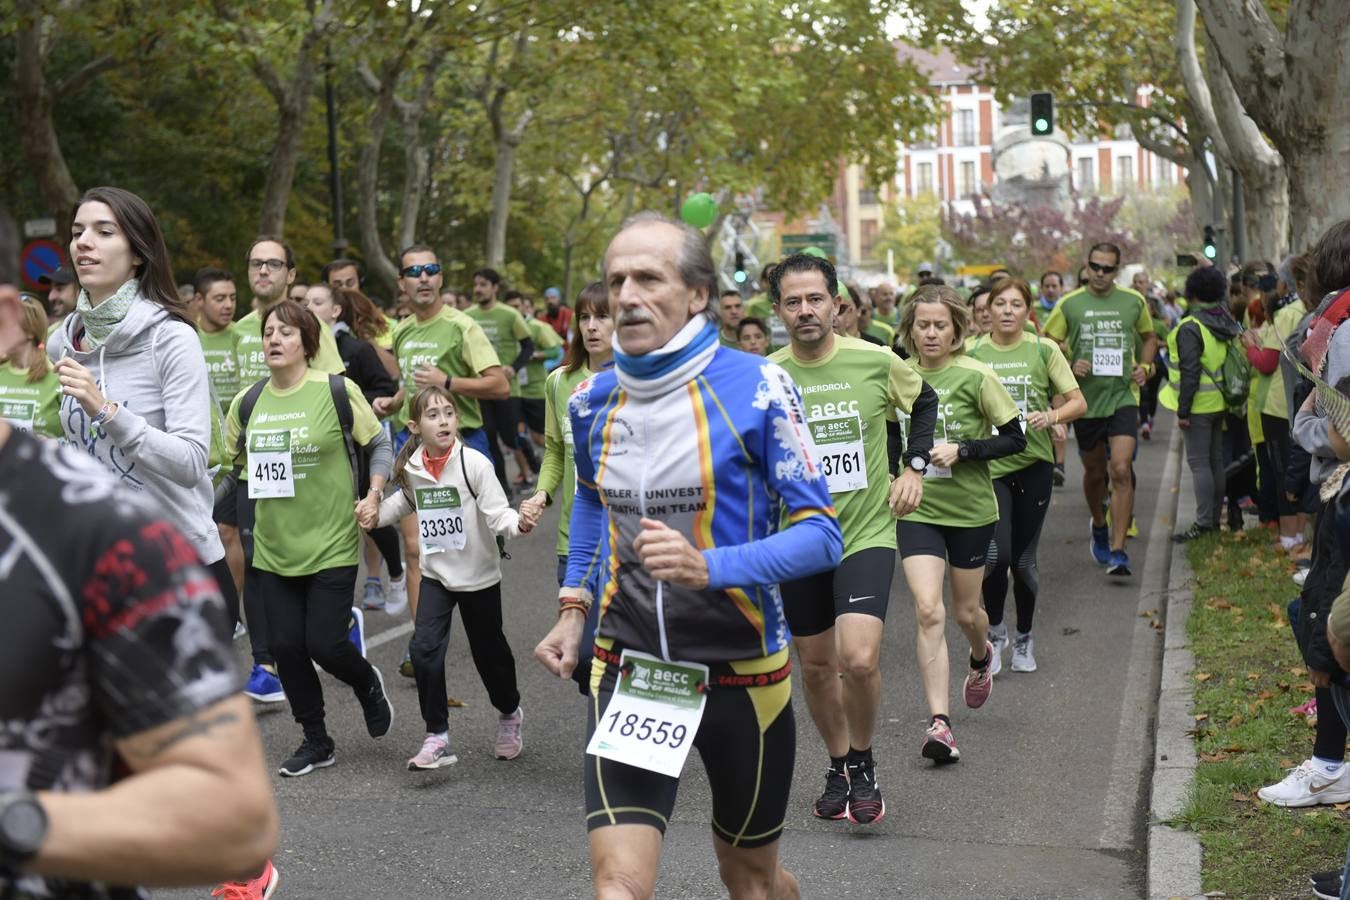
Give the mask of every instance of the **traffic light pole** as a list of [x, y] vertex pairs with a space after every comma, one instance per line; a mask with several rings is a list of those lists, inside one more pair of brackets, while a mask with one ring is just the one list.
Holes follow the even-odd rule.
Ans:
[[1234, 226], [1233, 245], [1233, 252], [1237, 262], [1241, 264], [1247, 257], [1245, 242], [1245, 200], [1242, 179], [1238, 170], [1235, 166], [1232, 171], [1232, 188], [1233, 192], [1232, 207], [1232, 218]]

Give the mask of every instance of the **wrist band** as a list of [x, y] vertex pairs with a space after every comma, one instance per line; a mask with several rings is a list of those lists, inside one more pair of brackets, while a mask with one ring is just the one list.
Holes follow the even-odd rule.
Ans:
[[92, 424], [97, 425], [101, 425], [108, 421], [113, 415], [116, 404], [111, 401], [105, 401], [100, 410], [92, 419]]

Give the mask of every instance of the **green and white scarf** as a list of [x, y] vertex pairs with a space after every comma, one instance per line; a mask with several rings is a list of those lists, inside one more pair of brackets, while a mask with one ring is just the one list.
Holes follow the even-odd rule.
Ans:
[[126, 282], [112, 295], [96, 306], [92, 304], [87, 291], [82, 288], [77, 298], [76, 309], [85, 330], [85, 342], [87, 350], [99, 349], [111, 333], [124, 318], [139, 294], [139, 280], [133, 277]]

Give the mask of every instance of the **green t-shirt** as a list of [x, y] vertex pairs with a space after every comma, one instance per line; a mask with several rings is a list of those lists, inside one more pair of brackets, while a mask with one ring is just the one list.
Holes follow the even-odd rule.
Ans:
[[[520, 386], [520, 394], [521, 398], [540, 400], [545, 399], [545, 379], [547, 374], [544, 360], [531, 358], [526, 367]], [[526, 321], [536, 354], [549, 352], [563, 346], [563, 341], [551, 327], [537, 319], [532, 318]]]
[[0, 363], [0, 419], [6, 419], [15, 429], [51, 438], [60, 439], [64, 437], [59, 415], [61, 389], [58, 376], [49, 365], [47, 374], [34, 383], [28, 383], [28, 368], [19, 368], [9, 363]]
[[1092, 371], [1078, 380], [1088, 405], [1086, 418], [1108, 418], [1122, 407], [1139, 405], [1140, 392], [1132, 377], [1132, 370], [1137, 361], [1135, 336], [1145, 337], [1153, 333], [1154, 328], [1145, 299], [1135, 291], [1114, 286], [1110, 295], [1101, 298], [1082, 287], [1066, 295], [1054, 309], [1044, 326], [1044, 336], [1068, 345], [1070, 361], [1087, 360], [1092, 364]]
[[207, 366], [210, 384], [222, 411], [228, 408], [229, 403], [241, 388], [239, 375], [235, 325], [231, 323], [219, 331], [212, 333], [199, 329], [198, 335]]
[[[995, 425], [1005, 423], [1017, 417], [1020, 411], [993, 371], [980, 361], [959, 355], [951, 358], [943, 368], [932, 370], [919, 367], [917, 371], [938, 395], [939, 405], [933, 445], [985, 439], [992, 435]], [[905, 518], [917, 522], [958, 527], [976, 527], [997, 521], [998, 509], [988, 460], [959, 461], [947, 469], [930, 464], [926, 474], [922, 501], [918, 509]], [[903, 422], [908, 441], [909, 421], [905, 415]]]
[[[357, 565], [361, 536], [353, 514], [354, 478], [332, 396], [328, 374], [311, 368], [299, 384], [280, 392], [269, 383], [261, 393], [248, 421], [247, 441], [258, 435], [288, 432], [294, 482], [293, 498], [259, 498], [256, 503], [253, 563], [258, 569], [285, 576], [309, 575], [331, 568]], [[344, 379], [353, 414], [353, 439], [362, 446], [370, 443], [382, 428], [355, 383]], [[235, 448], [240, 428], [239, 406], [245, 391], [241, 391], [231, 403], [226, 420], [226, 445]], [[247, 449], [244, 458], [237, 460], [248, 468]]]
[[[401, 374], [405, 398], [402, 408], [391, 417], [392, 428], [397, 432], [405, 426], [412, 398], [417, 390], [414, 380], [415, 371], [424, 364], [431, 364], [452, 377], [476, 377], [499, 365], [497, 354], [478, 324], [465, 314], [449, 307], [444, 308], [423, 322], [412, 316], [401, 321], [394, 334], [393, 349]], [[475, 398], [455, 393], [461, 430], [480, 428], [483, 423], [479, 401]]]
[[464, 312], [480, 326], [495, 350], [499, 364], [505, 367], [510, 384], [512, 397], [522, 396], [516, 374], [511, 367], [519, 353], [521, 340], [532, 337], [530, 331], [524, 319], [518, 311], [502, 302], [496, 302], [490, 310], [476, 304]]
[[568, 554], [569, 541], [570, 516], [575, 490], [574, 444], [568, 403], [571, 394], [580, 383], [592, 374], [586, 365], [571, 374], [560, 367], [549, 373], [546, 380], [545, 453], [538, 479], [538, 487], [560, 504], [559, 520], [556, 553], [561, 556]]
[[886, 323], [876, 319], [875, 314], [872, 321], [864, 332], [880, 339], [887, 348], [893, 346], [895, 339], [895, 330]]
[[[1266, 332], [1262, 344], [1262, 349], [1272, 349], [1283, 352], [1284, 343], [1295, 330], [1307, 311], [1301, 299], [1287, 304], [1276, 312], [1273, 318], [1273, 328]], [[1260, 411], [1264, 414], [1289, 420], [1288, 402], [1284, 386], [1282, 367], [1278, 366], [1270, 377], [1269, 390]]]
[[815, 461], [824, 473], [833, 498], [844, 541], [844, 557], [868, 548], [896, 548], [896, 533], [888, 502], [889, 486], [886, 420], [895, 421], [896, 410], [910, 411], [924, 384], [912, 366], [889, 350], [856, 338], [836, 335], [831, 353], [819, 360], [803, 361], [793, 355], [791, 346], [774, 352], [769, 359], [785, 368], [801, 390]]
[[[261, 317], [257, 311], [252, 311], [234, 324], [234, 337], [236, 348], [238, 384], [240, 389], [244, 389], [262, 379], [270, 377], [270, 370], [266, 364], [261, 331]], [[327, 374], [345, 374], [345, 367], [339, 353], [330, 327], [320, 327], [320, 337], [318, 353], [310, 363], [310, 367]]]
[[790, 343], [790, 338], [785, 324], [777, 315], [769, 298], [761, 295], [745, 305], [745, 315], [758, 318], [765, 322], [769, 330], [768, 341], [770, 353], [780, 348], [787, 347]]
[[900, 313], [900, 308], [898, 302], [892, 309], [889, 315], [876, 307], [873, 312], [873, 322], [881, 322], [889, 326], [893, 332], [898, 328]]
[[734, 349], [740, 349], [739, 342], [735, 335], [729, 336], [723, 331], [719, 329], [719, 341], [722, 346]]
[[990, 461], [991, 477], [996, 478], [1020, 470], [1036, 461], [1055, 462], [1054, 450], [1049, 430], [1028, 430], [1025, 416], [1030, 412], [1043, 412], [1050, 409], [1050, 399], [1057, 394], [1065, 394], [1079, 389], [1077, 382], [1059, 347], [1054, 341], [1022, 333], [1016, 345], [1008, 347], [999, 346], [987, 335], [979, 337], [971, 353], [974, 358], [986, 364], [998, 378], [1020, 411], [1020, 423], [1027, 437], [1027, 448], [1019, 454]]

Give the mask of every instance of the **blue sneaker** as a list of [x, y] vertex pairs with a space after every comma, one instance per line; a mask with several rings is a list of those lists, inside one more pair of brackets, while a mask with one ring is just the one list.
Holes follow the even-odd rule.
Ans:
[[1111, 552], [1109, 546], [1109, 526], [1105, 525], [1100, 527], [1090, 524], [1091, 536], [1090, 550], [1095, 561], [1101, 565], [1108, 565], [1111, 559]]
[[254, 664], [245, 688], [244, 693], [251, 698], [260, 702], [268, 703], [281, 702], [286, 699], [281, 683], [277, 675], [258, 664]]
[[364, 629], [364, 618], [362, 610], [358, 608], [352, 608], [349, 628], [348, 639], [361, 655], [363, 660], [366, 656], [366, 651]]
[[1124, 550], [1110, 552], [1109, 563], [1107, 570], [1107, 574], [1113, 576], [1127, 576], [1131, 575], [1128, 557]]

